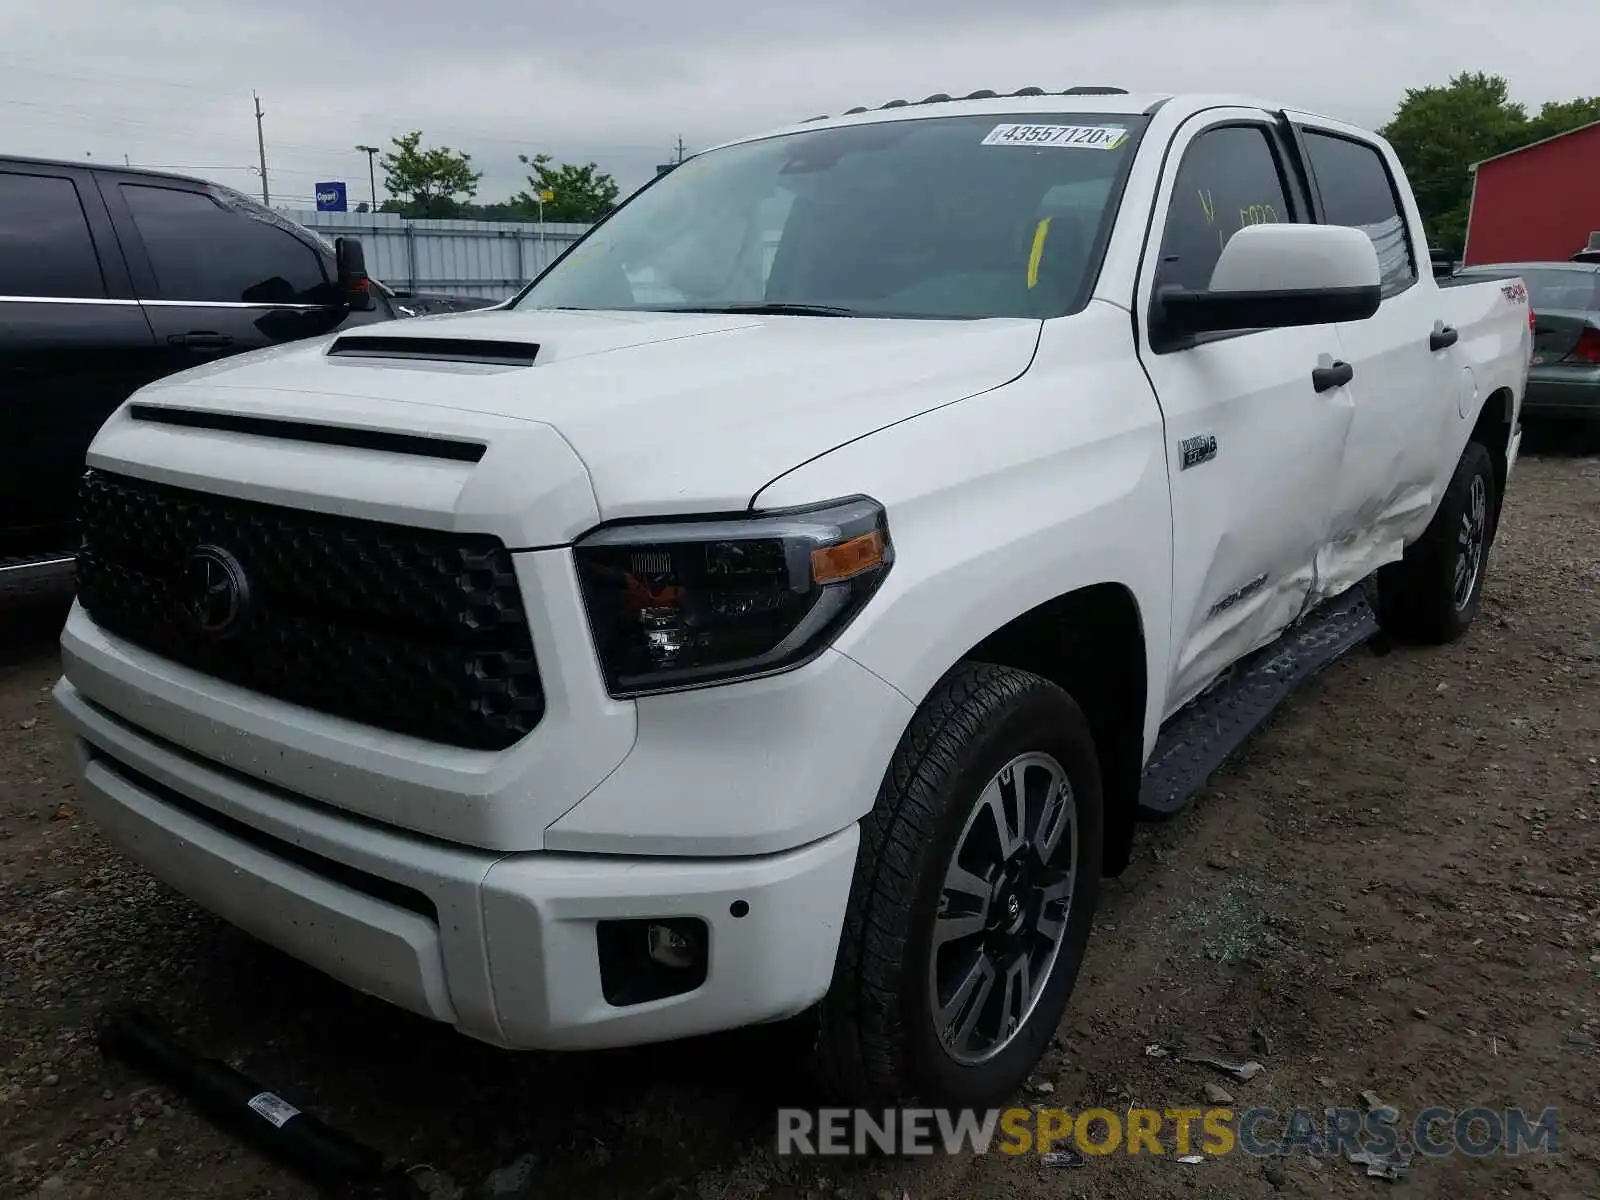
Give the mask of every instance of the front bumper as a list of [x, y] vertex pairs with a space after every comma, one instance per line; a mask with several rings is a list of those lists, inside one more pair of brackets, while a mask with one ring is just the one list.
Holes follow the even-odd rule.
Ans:
[[[799, 1013], [821, 997], [830, 982], [860, 834], [856, 825], [789, 851], [755, 857], [683, 859], [499, 853], [463, 847], [350, 816], [194, 755], [115, 716], [63, 678], [54, 691], [60, 712], [77, 739], [83, 804], [113, 844], [170, 885], [250, 934], [355, 988], [487, 1042], [514, 1048], [583, 1049], [658, 1041], [775, 1020]], [[605, 1000], [596, 933], [601, 921], [698, 917], [709, 929], [709, 960], [705, 982], [685, 994], [618, 1007]]]

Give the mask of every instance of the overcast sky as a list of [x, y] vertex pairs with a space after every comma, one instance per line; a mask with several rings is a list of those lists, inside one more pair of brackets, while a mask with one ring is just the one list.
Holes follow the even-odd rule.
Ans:
[[366, 160], [352, 148], [420, 128], [427, 142], [466, 150], [484, 173], [478, 200], [503, 200], [523, 183], [516, 154], [549, 152], [559, 161], [596, 162], [630, 191], [670, 157], [680, 134], [690, 152], [726, 138], [845, 108], [941, 92], [1107, 83], [1135, 90], [1246, 91], [1372, 126], [1387, 120], [1406, 87], [1440, 83], [1462, 68], [1502, 74], [1528, 106], [1599, 91], [1591, 38], [1595, 0], [1543, 0], [1521, 20], [1506, 0], [1023, 0], [987, 5], [964, 0], [571, 0], [552, 5], [504, 0], [388, 0], [362, 5], [305, 0], [0, 0], [0, 152], [185, 168], [260, 195], [251, 89], [261, 93], [272, 201], [310, 206], [315, 181], [348, 180], [352, 206], [368, 194]]

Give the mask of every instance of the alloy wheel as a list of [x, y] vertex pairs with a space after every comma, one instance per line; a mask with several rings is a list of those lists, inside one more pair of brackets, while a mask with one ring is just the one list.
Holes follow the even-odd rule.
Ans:
[[1009, 761], [983, 788], [958, 838], [942, 884], [933, 930], [928, 985], [936, 1032], [947, 1054], [964, 1065], [977, 1065], [1004, 1051], [1026, 1024], [1050, 978], [1062, 947], [1077, 869], [1078, 847], [1077, 808], [1072, 787], [1061, 764], [1045, 753], [1027, 753]]

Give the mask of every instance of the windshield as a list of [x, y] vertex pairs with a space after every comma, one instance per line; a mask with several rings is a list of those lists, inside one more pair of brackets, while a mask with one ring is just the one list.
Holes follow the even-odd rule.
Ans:
[[1077, 309], [1098, 267], [1101, 222], [1120, 194], [1120, 178], [1145, 121], [1136, 115], [1072, 114], [1020, 117], [988, 115], [901, 120], [799, 132], [726, 147], [690, 159], [645, 189], [544, 274], [512, 307], [668, 311], [810, 310], [820, 315], [946, 318], [1049, 317]]

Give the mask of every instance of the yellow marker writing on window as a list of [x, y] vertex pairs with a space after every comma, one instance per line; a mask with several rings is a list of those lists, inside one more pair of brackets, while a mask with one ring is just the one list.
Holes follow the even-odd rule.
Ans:
[[1046, 217], [1039, 221], [1034, 236], [1027, 269], [1027, 286], [1030, 290], [1036, 287], [1038, 280], [1038, 274], [1044, 248], [1052, 218]]

